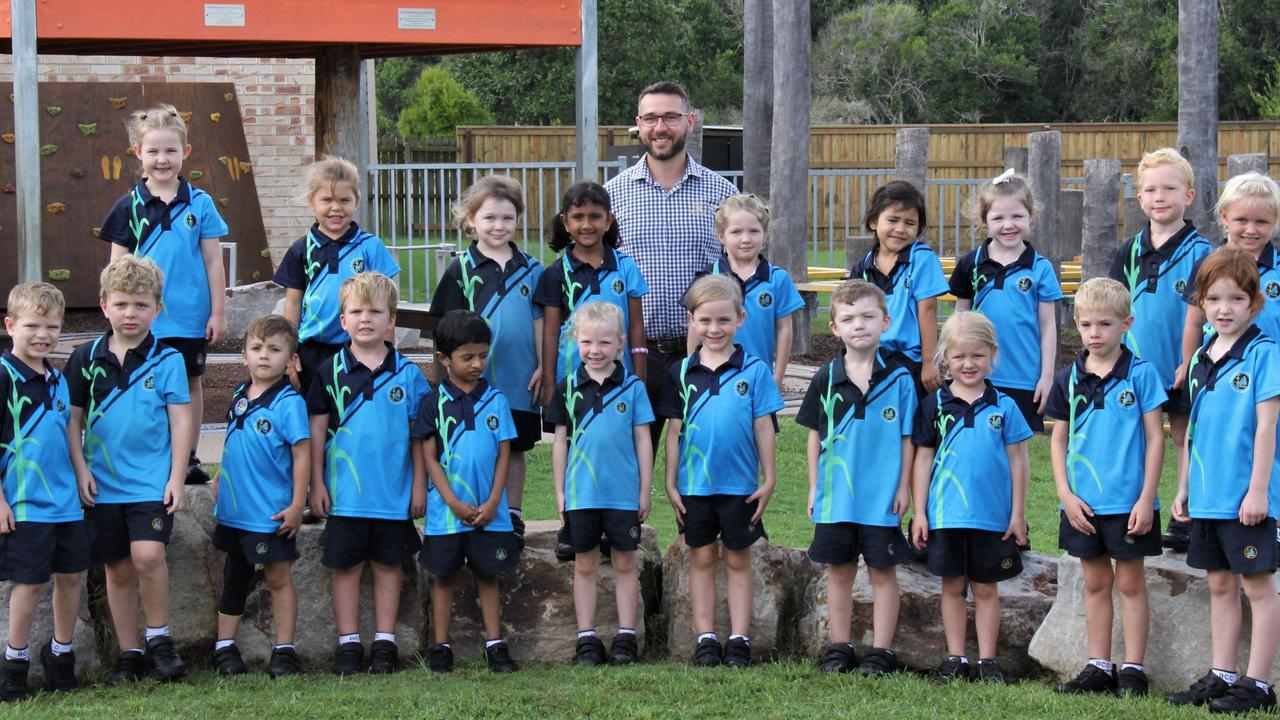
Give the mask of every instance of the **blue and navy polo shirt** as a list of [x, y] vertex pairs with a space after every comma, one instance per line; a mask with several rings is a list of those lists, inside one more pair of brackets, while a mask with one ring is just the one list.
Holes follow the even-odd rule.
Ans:
[[[1261, 254], [1257, 260], [1257, 268], [1260, 278], [1259, 288], [1264, 300], [1262, 308], [1254, 319], [1254, 323], [1267, 335], [1273, 339], [1280, 340], [1280, 266], [1277, 261], [1280, 255], [1270, 242], [1263, 246]], [[1189, 304], [1195, 304], [1195, 276], [1203, 259], [1196, 262], [1183, 294], [1183, 300]], [[1206, 323], [1206, 335], [1210, 331]]]
[[1040, 303], [1060, 301], [1063, 295], [1051, 263], [1027, 243], [1019, 257], [1006, 266], [990, 258], [988, 249], [992, 241], [989, 237], [984, 243], [958, 260], [950, 280], [950, 291], [958, 298], [972, 300], [972, 310], [986, 314], [994, 324], [1000, 349], [999, 359], [989, 378], [995, 386], [1026, 390], [1035, 389], [1040, 376], [1041, 351], [1038, 312]]
[[581, 364], [572, 378], [572, 389], [568, 378], [557, 385], [552, 404], [545, 409], [544, 418], [549, 424], [567, 427], [568, 453], [564, 482], [565, 510], [598, 509], [638, 510], [640, 479], [633, 428], [654, 422], [654, 416], [644, 385], [637, 377], [626, 372], [620, 363], [615, 363], [613, 372], [601, 383], [595, 382]]
[[354, 275], [368, 271], [375, 271], [392, 278], [400, 274], [399, 266], [380, 238], [362, 230], [353, 222], [340, 239], [329, 238], [315, 223], [307, 234], [292, 244], [272, 279], [287, 289], [301, 290], [303, 294], [299, 327], [299, 342], [313, 341], [329, 344], [346, 343], [350, 338], [340, 325], [341, 305], [338, 293], [343, 282]]
[[215, 515], [220, 524], [247, 531], [265, 533], [276, 531], [281, 523], [270, 518], [293, 503], [293, 446], [309, 438], [310, 432], [306, 402], [285, 377], [252, 400], [248, 396], [250, 383], [246, 381], [235, 390], [227, 416], [227, 427], [219, 477], [219, 487]]
[[397, 520], [409, 519], [413, 474], [411, 458], [410, 431], [421, 401], [430, 388], [416, 365], [387, 345], [387, 353], [380, 367], [369, 369], [355, 358], [348, 343], [342, 350], [321, 364], [306, 400], [310, 415], [328, 415], [324, 473], [331, 500], [331, 516]]
[[542, 306], [533, 303], [533, 296], [544, 270], [539, 262], [510, 243], [513, 258], [503, 267], [481, 252], [474, 242], [446, 268], [431, 300], [430, 313], [438, 317], [452, 310], [461, 309], [479, 313], [487, 320], [491, 330], [490, 357], [496, 361], [487, 364], [484, 377], [506, 397], [513, 410], [534, 412], [536, 400], [527, 386], [539, 363], [534, 336], [534, 321], [542, 317]]
[[1033, 435], [1016, 404], [987, 381], [983, 395], [972, 404], [952, 394], [949, 383], [923, 398], [913, 429], [912, 440], [916, 446], [936, 448], [931, 474], [927, 511], [930, 529], [975, 529], [1002, 532], [1007, 530], [1012, 515], [1012, 481], [1006, 446], [1023, 442]]
[[621, 359], [629, 373], [633, 368], [628, 342], [630, 324], [629, 299], [642, 297], [649, 292], [649, 288], [632, 258], [613, 248], [606, 248], [602, 264], [598, 269], [574, 256], [572, 244], [543, 273], [534, 295], [534, 303], [544, 307], [557, 306], [561, 312], [561, 327], [555, 379], [559, 382], [581, 363], [571, 328], [571, 321], [577, 308], [591, 301], [606, 301], [622, 309], [624, 345]]
[[746, 352], [762, 359], [771, 364], [776, 361], [776, 322], [803, 308], [805, 304], [788, 273], [780, 267], [770, 264], [762, 254], [752, 276], [744, 281], [733, 271], [728, 257], [723, 255], [697, 276], [723, 274], [738, 280], [743, 292], [746, 319], [735, 335], [735, 341], [741, 344]]
[[698, 351], [672, 366], [657, 407], [657, 415], [682, 421], [679, 450], [680, 462], [677, 486], [681, 495], [752, 495], [758, 487], [759, 461], [753, 426], [754, 420], [782, 409], [784, 404], [769, 367], [762, 359], [747, 354], [739, 344], [727, 361], [713, 371], [701, 363]]
[[902, 470], [901, 439], [910, 436], [917, 405], [915, 384], [909, 368], [902, 365], [897, 355], [878, 350], [866, 393], [846, 376], [844, 349], [835, 358], [816, 372], [796, 416], [796, 423], [818, 433], [821, 442], [813, 514], [814, 523], [855, 523], [874, 526], [897, 527], [901, 521], [892, 508]]
[[[1249, 488], [1256, 428], [1256, 404], [1280, 395], [1280, 352], [1274, 339], [1265, 335], [1256, 324], [1250, 326], [1215, 363], [1209, 358], [1208, 351], [1217, 335], [1212, 332], [1191, 360], [1188, 377], [1192, 405], [1188, 430], [1188, 479], [1189, 513], [1192, 518], [1233, 520], [1238, 518], [1240, 506]], [[1272, 518], [1280, 517], [1280, 454], [1272, 463], [1267, 515]]]
[[84, 409], [84, 431], [83, 452], [98, 489], [96, 504], [162, 502], [171, 471], [172, 453], [168, 406], [190, 402], [184, 363], [178, 352], [159, 342], [151, 333], [136, 347], [126, 351], [123, 366], [109, 348], [109, 334], [75, 348], [65, 368], [71, 405]]
[[157, 338], [204, 338], [211, 313], [209, 282], [201, 246], [203, 240], [224, 238], [228, 233], [228, 227], [217, 211], [214, 201], [208, 194], [180, 178], [178, 190], [173, 200], [167, 204], [149, 191], [144, 180], [118, 200], [103, 223], [99, 233], [99, 238], [124, 247], [134, 254], [152, 259], [164, 273], [162, 308], [151, 329]]
[[46, 361], [41, 371], [32, 369], [6, 349], [0, 356], [0, 396], [5, 402], [0, 408], [0, 477], [5, 501], [10, 505], [16, 522], [58, 523], [83, 520], [75, 472], [70, 460], [66, 426], [70, 415], [70, 401], [67, 384], [62, 374]]
[[1187, 310], [1182, 295], [1194, 277], [1194, 270], [1200, 261], [1212, 251], [1210, 243], [1198, 233], [1192, 223], [1186, 221], [1183, 227], [1158, 248], [1152, 244], [1150, 224], [1117, 249], [1108, 276], [1126, 285], [1130, 293], [1133, 321], [1123, 340], [1134, 354], [1152, 364], [1167, 389], [1171, 387], [1177, 367], [1181, 364], [1181, 331]]
[[[502, 393], [481, 378], [471, 392], [465, 392], [446, 379], [422, 398], [412, 432], [416, 439], [436, 438], [437, 457], [452, 491], [461, 501], [477, 506], [486, 502], [493, 490], [497, 461], [502, 445], [517, 436], [508, 404]], [[482, 528], [476, 528], [462, 523], [442, 499], [432, 482], [428, 492], [425, 534], [429, 536], [456, 534], [480, 529], [492, 532], [509, 532], [513, 531], [505, 487], [493, 520]]]
[[1137, 357], [1121, 344], [1120, 353], [1113, 367], [1103, 378], [1086, 371], [1087, 349], [1072, 364], [1056, 373], [1046, 405], [1046, 416], [1068, 423], [1067, 474], [1072, 492], [1098, 514], [1126, 514], [1132, 511], [1143, 489], [1145, 465], [1146, 435], [1143, 420], [1145, 413], [1160, 410], [1167, 397], [1164, 382], [1153, 365]]
[[921, 341], [918, 311], [918, 303], [947, 293], [949, 289], [937, 255], [925, 241], [917, 240], [900, 252], [890, 273], [886, 275], [879, 270], [875, 262], [879, 242], [861, 259], [854, 264], [849, 275], [849, 279], [862, 279], [873, 283], [885, 293], [887, 306], [891, 321], [889, 329], [881, 335], [881, 345], [890, 351], [903, 353], [914, 362], [921, 362]]

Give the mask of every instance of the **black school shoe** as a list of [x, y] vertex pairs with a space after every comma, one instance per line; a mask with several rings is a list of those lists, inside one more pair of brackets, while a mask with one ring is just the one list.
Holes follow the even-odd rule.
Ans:
[[1190, 541], [1190, 524], [1178, 521], [1171, 518], [1168, 522], [1165, 532], [1161, 535], [1161, 546], [1182, 554], [1188, 551]]
[[1055, 688], [1055, 692], [1061, 694], [1118, 694], [1118, 679], [1116, 675], [1105, 671], [1093, 664], [1087, 664], [1081, 672], [1072, 680], [1059, 684]]
[[846, 673], [852, 671], [855, 660], [855, 652], [853, 646], [848, 643], [832, 643], [828, 647], [819, 663], [819, 670], [828, 673]]
[[441, 644], [432, 644], [428, 650], [428, 666], [431, 671], [437, 673], [451, 673], [454, 669], [454, 656], [451, 647]]
[[397, 672], [400, 668], [400, 662], [396, 643], [388, 640], [374, 640], [370, 648], [370, 663], [368, 672], [372, 674], [391, 674]]
[[302, 662], [295, 649], [286, 647], [273, 649], [268, 665], [267, 672], [268, 676], [274, 679], [304, 673]]
[[732, 668], [745, 668], [750, 667], [752, 663], [750, 646], [748, 641], [742, 638], [730, 638], [725, 646], [724, 659], [724, 666]]
[[364, 648], [359, 642], [340, 643], [336, 648], [334, 662], [331, 669], [332, 674], [340, 676], [349, 676], [361, 673], [363, 668]]
[[867, 652], [857, 669], [863, 677], [881, 677], [897, 671], [901, 668], [895, 653], [891, 650], [880, 648], [873, 648]]
[[1229, 689], [1223, 697], [1212, 700], [1209, 704], [1209, 710], [1213, 713], [1223, 713], [1242, 714], [1257, 710], [1272, 710], [1276, 705], [1276, 694], [1273, 688], [1268, 687], [1265, 691], [1257, 686], [1257, 681], [1249, 677], [1241, 676]]
[[206, 484], [211, 481], [209, 474], [205, 471], [201, 462], [197, 456], [193, 453], [190, 457], [185, 480], [185, 485], [195, 485]]
[[698, 641], [692, 656], [692, 664], [696, 667], [717, 667], [721, 665], [723, 660], [723, 649], [717, 638], [705, 638]]
[[213, 665], [219, 675], [226, 676], [240, 675], [248, 673], [248, 668], [236, 644], [216, 650], [213, 655]]
[[1224, 697], [1232, 687], [1211, 671], [1191, 684], [1188, 690], [1167, 694], [1166, 698], [1172, 705], [1191, 705], [1198, 706], [1207, 704], [1213, 700]]
[[49, 643], [45, 643], [41, 651], [41, 663], [44, 675], [44, 690], [48, 692], [67, 692], [77, 689], [77, 680], [75, 672], [75, 657], [73, 651], [55, 656]]
[[581, 666], [600, 666], [606, 664], [606, 650], [602, 641], [596, 635], [579, 637], [576, 642], [574, 663]]
[[1117, 674], [1117, 694], [1123, 697], [1128, 696], [1138, 697], [1147, 695], [1149, 691], [1149, 681], [1145, 672], [1137, 668], [1122, 668]]
[[975, 680], [982, 682], [989, 682], [1003, 684], [1017, 684], [1017, 679], [1005, 673], [996, 660], [992, 659], [980, 659], [977, 664], [976, 670], [971, 677]]
[[638, 647], [638, 640], [635, 633], [618, 633], [613, 638], [610, 646], [609, 663], [616, 666], [632, 664], [637, 661], [639, 656]]
[[119, 653], [115, 668], [106, 681], [107, 686], [112, 686], [140, 680], [145, 676], [146, 668], [146, 661], [142, 652], [129, 651]]
[[485, 652], [486, 659], [490, 670], [495, 673], [511, 673], [519, 671], [519, 667], [510, 654], [508, 646], [505, 642], [499, 642], [491, 646], [486, 647]]
[[972, 671], [970, 664], [964, 661], [959, 657], [947, 657], [935, 670], [932, 676], [935, 681], [941, 684], [947, 684], [954, 681], [965, 681], [970, 679]]
[[519, 549], [523, 550], [525, 546], [526, 525], [521, 516], [511, 512], [510, 518], [517, 544]]
[[155, 678], [163, 682], [178, 680], [186, 675], [186, 667], [177, 652], [171, 637], [166, 635], [151, 638], [145, 642], [146, 648], [145, 656], [147, 664]]
[[567, 526], [562, 524], [556, 535], [554, 553], [557, 560], [561, 562], [572, 562], [575, 558], [576, 554], [570, 542], [569, 532]]
[[5, 658], [0, 666], [0, 702], [13, 702], [25, 700], [29, 696], [28, 683], [28, 676], [30, 664], [29, 660], [13, 660]]

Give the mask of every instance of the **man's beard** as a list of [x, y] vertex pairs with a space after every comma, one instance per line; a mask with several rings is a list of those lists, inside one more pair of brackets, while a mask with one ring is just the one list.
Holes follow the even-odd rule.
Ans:
[[671, 145], [669, 151], [664, 154], [659, 154], [654, 151], [652, 147], [652, 141], [646, 143], [642, 138], [641, 143], [648, 155], [655, 159], [664, 161], [669, 160], [681, 154], [685, 149], [687, 138], [687, 134], [678, 138], [674, 137], [670, 138]]

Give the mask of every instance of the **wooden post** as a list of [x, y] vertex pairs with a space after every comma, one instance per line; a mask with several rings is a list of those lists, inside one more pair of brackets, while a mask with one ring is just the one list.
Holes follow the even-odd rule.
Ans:
[[743, 190], [768, 197], [770, 178], [771, 135], [773, 118], [773, 0], [745, 0], [744, 7], [743, 146]]
[[1090, 159], [1084, 161], [1084, 209], [1082, 247], [1082, 280], [1107, 276], [1118, 243], [1119, 199], [1122, 168], [1121, 161], [1116, 159]]
[[40, 148], [39, 132], [40, 118], [38, 98], [38, 66], [35, 0], [14, 0], [10, 5], [14, 80], [15, 166], [18, 282], [43, 280], [42, 257], [42, 226]]
[[582, 41], [576, 53], [575, 96], [576, 118], [576, 175], [579, 180], [599, 180], [599, 168], [598, 61], [598, 43], [597, 0], [581, 0], [581, 17]]
[[[811, 87], [810, 62], [811, 52], [810, 11], [808, 2], [783, 2], [773, 3], [774, 38], [774, 119], [771, 138], [770, 204], [772, 211], [770, 260], [786, 270], [797, 283], [807, 278], [808, 192]], [[806, 302], [806, 309], [797, 313], [792, 354], [806, 354], [811, 348], [810, 323], [812, 303]]]
[[908, 181], [915, 185], [922, 193], [925, 189], [927, 172], [928, 151], [930, 132], [928, 128], [900, 128], [896, 134], [895, 157], [895, 178]]
[[1083, 213], [1084, 191], [1080, 189], [1060, 189], [1059, 194], [1060, 236], [1061, 240], [1060, 251], [1061, 259], [1066, 261], [1082, 254]]
[[694, 126], [688, 135], [686, 141], [686, 150], [689, 156], [699, 163], [702, 161], [703, 152], [703, 139], [704, 121], [701, 109], [691, 107], [690, 110], [693, 114], [694, 118]]
[[1187, 215], [1198, 228], [1209, 228], [1214, 222], [1212, 209], [1216, 203], [1219, 172], [1218, 141], [1218, 2], [1214, 0], [1178, 0], [1178, 47], [1177, 62], [1179, 83], [1178, 118], [1178, 150], [1190, 163], [1194, 171], [1196, 198]]
[[1028, 183], [1035, 199], [1036, 213], [1032, 220], [1031, 239], [1038, 252], [1050, 261], [1056, 272], [1061, 276], [1061, 221], [1059, 207], [1060, 170], [1061, 162], [1061, 133], [1057, 131], [1043, 131], [1029, 134], [1028, 159]]
[[1005, 169], [1013, 168], [1017, 174], [1025, 177], [1027, 173], [1028, 163], [1028, 149], [1023, 147], [1007, 146], [1003, 150], [1003, 165]]
[[[1123, 238], [1131, 238], [1146, 227], [1148, 219], [1142, 210], [1138, 198], [1125, 198], [1123, 205]], [[1205, 228], [1204, 233], [1207, 238], [1215, 237], [1211, 229]]]
[[1227, 174], [1229, 178], [1249, 172], [1257, 172], [1264, 175], [1268, 174], [1268, 156], [1264, 153], [1247, 153], [1243, 154], [1235, 154], [1228, 156], [1227, 165]]
[[328, 46], [317, 49], [315, 70], [315, 155], [317, 159], [329, 154], [357, 162], [360, 155], [360, 104], [352, 100], [360, 97], [360, 75], [361, 61], [358, 49], [352, 46]]

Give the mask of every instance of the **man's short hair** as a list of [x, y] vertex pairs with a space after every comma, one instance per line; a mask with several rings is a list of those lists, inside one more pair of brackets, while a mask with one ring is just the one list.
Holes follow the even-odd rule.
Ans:
[[340, 305], [344, 312], [348, 300], [354, 299], [371, 305], [384, 307], [389, 314], [395, 315], [398, 299], [398, 289], [395, 282], [385, 275], [372, 271], [367, 271], [352, 276], [342, 283], [339, 293]]
[[158, 303], [162, 298], [164, 274], [152, 259], [126, 253], [112, 262], [100, 273], [100, 300], [105, 302], [111, 293], [116, 292], [132, 295], [152, 295]]
[[1078, 319], [1084, 311], [1103, 311], [1112, 313], [1122, 320], [1131, 315], [1131, 299], [1129, 290], [1121, 283], [1111, 278], [1097, 277], [1088, 280], [1079, 286], [1074, 302], [1074, 314]]
[[276, 335], [281, 335], [285, 337], [291, 354], [296, 353], [298, 346], [297, 329], [293, 322], [284, 316], [277, 314], [267, 314], [254, 319], [247, 328], [245, 335], [245, 345], [249, 345], [249, 340], [256, 338], [264, 341]]
[[851, 279], [845, 281], [835, 288], [830, 299], [832, 318], [834, 318], [836, 304], [850, 306], [859, 300], [866, 298], [872, 298], [883, 314], [888, 315], [887, 305], [885, 293], [873, 283], [860, 279]]
[[669, 81], [658, 81], [644, 88], [640, 93], [638, 99], [638, 104], [646, 95], [653, 94], [675, 95], [681, 98], [683, 112], [688, 112], [690, 108], [688, 94], [679, 84]]
[[63, 294], [57, 287], [45, 282], [29, 282], [19, 284], [13, 287], [8, 296], [6, 312], [9, 317], [16, 320], [21, 314], [31, 311], [48, 316], [56, 313], [57, 317], [63, 317], [65, 309], [65, 300]]

